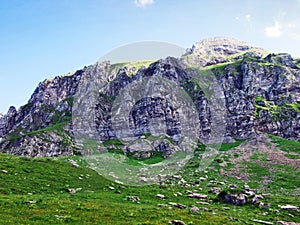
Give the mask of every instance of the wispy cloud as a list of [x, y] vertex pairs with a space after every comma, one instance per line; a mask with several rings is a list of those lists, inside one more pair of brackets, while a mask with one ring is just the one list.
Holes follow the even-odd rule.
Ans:
[[251, 16], [252, 15], [248, 14], [246, 15], [245, 16], [245, 21], [247, 22], [251, 22]]
[[134, 0], [134, 4], [138, 7], [146, 8], [146, 6], [154, 4], [154, 0]]
[[251, 22], [251, 18], [252, 18], [250, 14], [247, 14], [242, 16], [237, 16], [236, 15], [235, 20], [240, 21], [242, 21], [250, 23]]
[[283, 28], [282, 24], [277, 21], [275, 21], [274, 25], [270, 26], [266, 26], [264, 30], [264, 32], [267, 37], [276, 38], [280, 37], [282, 34], [282, 28]]
[[288, 25], [288, 28], [296, 28], [297, 27], [296, 23], [292, 22], [288, 23], [287, 27]]

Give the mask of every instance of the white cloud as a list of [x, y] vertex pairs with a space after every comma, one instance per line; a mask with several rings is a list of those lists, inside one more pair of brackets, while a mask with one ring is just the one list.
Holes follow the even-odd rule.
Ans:
[[244, 16], [246, 17], [245, 18], [246, 22], [251, 22], [251, 16], [252, 15], [248, 14]]
[[291, 22], [290, 23], [289, 22], [287, 26], [289, 27], [287, 28], [296, 28], [297, 27], [296, 23]]
[[243, 15], [240, 17], [241, 16], [237, 16], [236, 15], [235, 20], [249, 23], [251, 22], [251, 15], [249, 14], [245, 14], [247, 15]]
[[144, 8], [148, 5], [150, 5], [154, 4], [154, 0], [134, 0], [134, 4], [138, 7], [140, 7]]
[[265, 34], [267, 37], [276, 38], [280, 37], [282, 34], [282, 28], [283, 28], [281, 24], [277, 21], [276, 20], [274, 25], [265, 27]]
[[291, 34], [291, 37], [293, 40], [300, 41], [300, 33], [295, 33]]

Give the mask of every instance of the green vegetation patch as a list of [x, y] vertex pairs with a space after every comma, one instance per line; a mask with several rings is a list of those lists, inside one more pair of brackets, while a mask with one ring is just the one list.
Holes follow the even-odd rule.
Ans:
[[[68, 188], [81, 188], [85, 190], [95, 191], [109, 183], [101, 177], [94, 171], [84, 167], [75, 168], [71, 163], [64, 161], [68, 158], [60, 157], [62, 158], [31, 158], [21, 157], [5, 154], [0, 154], [0, 193], [5, 195], [10, 194], [23, 194], [28, 195], [28, 193], [35, 194], [42, 194], [51, 193], [55, 194], [66, 193]], [[1, 172], [1, 170], [7, 171], [7, 173]]]
[[270, 134], [267, 135], [271, 138], [273, 143], [274, 143], [283, 151], [290, 152], [294, 152], [300, 154], [300, 142], [295, 140], [290, 140], [283, 138]]
[[236, 147], [237, 147], [242, 144], [245, 140], [237, 139], [236, 138], [234, 143], [222, 143], [220, 147], [219, 151], [227, 151]]
[[275, 101], [270, 101], [266, 100], [263, 96], [256, 96], [254, 99], [254, 104], [255, 108], [254, 115], [257, 117], [259, 117], [259, 113], [261, 110], [268, 111], [271, 115], [273, 120], [276, 121], [280, 120], [280, 118], [287, 118], [291, 117], [287, 114], [288, 111], [293, 110], [297, 112], [300, 112], [300, 104], [295, 103], [295, 104], [290, 103], [286, 103], [282, 105], [277, 105], [273, 102]]
[[[155, 60], [145, 60], [143, 61], [127, 62], [123, 62], [117, 63], [110, 65], [109, 71], [107, 72], [112, 73], [113, 71], [117, 71], [116, 72], [121, 69], [125, 67], [127, 67], [127, 69], [135, 69], [132, 71], [136, 72], [143, 66], [147, 68], [151, 64], [155, 62]], [[128, 76], [135, 75], [130, 73], [129, 73]]]
[[124, 146], [124, 144], [118, 139], [112, 139], [105, 141], [101, 144], [105, 147], [107, 147], [112, 145], [115, 146]]

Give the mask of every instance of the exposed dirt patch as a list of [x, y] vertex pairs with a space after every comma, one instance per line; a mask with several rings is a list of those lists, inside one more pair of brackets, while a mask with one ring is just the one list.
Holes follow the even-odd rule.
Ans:
[[[287, 165], [295, 168], [296, 169], [300, 169], [300, 159], [291, 159], [286, 157], [287, 152], [282, 151], [277, 148], [275, 144], [271, 143], [271, 139], [263, 135], [262, 136], [258, 136], [254, 139], [245, 142], [239, 146], [225, 153], [232, 156], [230, 161], [235, 167], [229, 170], [221, 169], [221, 174], [222, 174], [240, 179], [244, 181], [248, 181], [250, 177], [250, 174], [246, 173], [247, 166], [243, 162], [249, 162], [256, 163], [261, 166], [266, 167], [264, 168], [268, 169], [271, 173], [275, 165]], [[266, 159], [262, 160], [256, 159], [251, 158], [255, 153], [264, 154], [266, 155]], [[264, 177], [263, 183], [266, 184], [271, 181], [272, 181], [270, 177]], [[226, 167], [227, 163], [225, 162], [220, 165]], [[235, 158], [234, 155], [241, 155]]]

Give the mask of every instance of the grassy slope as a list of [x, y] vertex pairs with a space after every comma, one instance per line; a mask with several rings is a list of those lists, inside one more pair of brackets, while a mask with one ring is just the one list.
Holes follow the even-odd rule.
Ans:
[[[226, 185], [214, 184], [223, 189], [231, 184], [235, 184], [240, 188], [246, 183], [234, 177], [220, 175], [221, 161], [230, 161], [229, 157], [225, 154], [220, 155], [206, 171], [195, 172], [199, 162], [195, 159], [191, 160], [184, 171], [179, 172], [190, 186], [170, 185], [158, 186], [130, 187], [120, 190], [119, 185], [106, 180], [91, 169], [83, 167], [75, 168], [66, 160], [69, 158], [49, 158], [35, 159], [23, 158], [4, 154], [0, 155], [0, 224], [128, 224], [166, 224], [173, 219], [183, 220], [187, 224], [253, 224], [252, 219], [259, 219], [274, 222], [280, 220], [300, 222], [300, 212], [280, 210], [278, 206], [287, 204], [300, 205], [299, 195], [288, 195], [285, 191], [300, 188], [300, 171], [289, 167], [276, 165], [272, 171], [255, 164], [255, 160], [264, 160], [264, 155], [257, 154], [252, 157], [254, 161], [249, 163], [247, 168], [252, 180], [247, 183], [254, 188], [257, 181], [270, 173], [279, 175], [281, 179], [275, 180], [267, 189], [273, 195], [266, 198], [262, 201], [273, 204], [270, 208], [247, 205], [240, 207], [212, 202], [216, 195], [209, 194], [208, 205], [202, 205], [196, 204], [200, 200], [187, 198], [186, 190], [194, 190], [200, 193], [207, 194], [213, 182], [224, 181]], [[186, 205], [187, 209], [180, 209], [168, 206], [168, 202], [176, 202]], [[202, 210], [198, 213], [191, 213], [189, 208], [194, 204]], [[138, 195], [140, 199], [140, 203], [129, 201], [128, 196]], [[69, 194], [67, 188], [83, 188], [74, 194]], [[166, 195], [166, 200], [154, 198], [157, 193]], [[199, 177], [208, 175], [208, 179], [199, 183]], [[121, 192], [116, 194], [114, 190], [110, 190], [107, 186], [113, 186]], [[289, 141], [281, 142], [281, 147], [290, 144]], [[173, 196], [177, 192], [181, 192], [183, 196]], [[299, 149], [300, 145], [298, 141], [298, 148], [293, 142], [293, 146]], [[230, 164], [224, 169], [230, 169]], [[294, 214], [293, 218], [288, 214]], [[6, 169], [6, 173], [1, 171]], [[202, 209], [206, 207], [207, 211]]]

